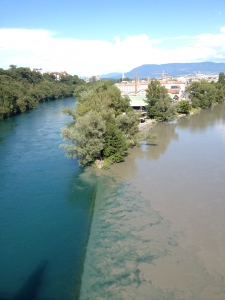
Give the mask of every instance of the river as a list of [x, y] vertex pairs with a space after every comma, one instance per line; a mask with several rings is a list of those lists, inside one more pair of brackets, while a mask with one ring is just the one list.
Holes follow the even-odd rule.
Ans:
[[[63, 152], [58, 146], [61, 142], [60, 129], [69, 118], [61, 112], [63, 106], [71, 107], [74, 103], [74, 98], [69, 98], [41, 104], [39, 109], [2, 121], [0, 125], [0, 190], [0, 299], [11, 299], [28, 287], [34, 289], [31, 280], [36, 278], [37, 299], [73, 299], [76, 288], [80, 286], [81, 278], [80, 300], [126, 299], [176, 300], [225, 300], [225, 184], [225, 104], [217, 105], [198, 114], [182, 118], [172, 124], [159, 124], [152, 129], [159, 135], [159, 142], [155, 145], [143, 144], [130, 150], [125, 162], [115, 165], [108, 171], [79, 168], [76, 161], [66, 159]], [[89, 224], [94, 198], [95, 204], [89, 237]], [[88, 238], [86, 255], [84, 261], [85, 245]]]
[[[27, 294], [31, 293], [31, 298], [20, 298], [29, 300], [36, 299], [62, 300], [73, 299], [76, 285], [79, 281], [86, 237], [95, 187], [94, 180], [90, 177], [86, 180], [79, 178], [83, 171], [74, 160], [68, 160], [59, 146], [62, 141], [60, 134], [60, 128], [64, 126], [69, 117], [61, 112], [64, 107], [72, 107], [75, 103], [74, 97], [40, 104], [39, 108], [11, 118], [1, 121], [0, 126], [0, 248], [0, 299], [19, 299], [21, 293]], [[39, 264], [45, 262], [45, 269], [40, 271]]]
[[225, 300], [225, 187], [224, 183], [225, 173], [225, 103], [203, 111], [195, 115], [182, 118], [172, 124], [160, 123], [152, 130], [160, 135], [158, 145], [150, 145], [143, 143], [141, 147], [132, 149], [124, 162], [113, 166], [109, 174], [107, 185], [104, 177], [99, 178], [95, 208], [85, 261], [80, 300], [96, 299], [157, 300], [173, 300], [177, 299], [188, 300]]

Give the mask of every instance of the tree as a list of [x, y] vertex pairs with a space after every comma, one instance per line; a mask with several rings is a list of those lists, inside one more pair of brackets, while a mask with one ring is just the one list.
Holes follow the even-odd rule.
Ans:
[[[65, 110], [73, 117], [74, 121], [68, 124], [68, 128], [64, 128], [62, 131], [63, 138], [70, 142], [70, 145], [64, 145], [60, 146], [66, 151], [68, 157], [76, 157], [81, 165], [87, 165], [91, 163], [97, 158], [101, 156], [105, 161], [104, 167], [109, 166], [111, 163], [123, 161], [128, 147], [133, 146], [137, 143], [135, 137], [137, 130], [137, 126], [138, 122], [137, 117], [131, 109], [129, 104], [131, 100], [127, 97], [122, 97], [119, 89], [110, 81], [105, 81], [101, 82], [97, 82], [89, 85], [81, 85], [75, 92], [77, 100], [76, 103], [76, 111], [69, 109]], [[105, 131], [101, 129], [101, 134], [99, 136], [95, 136], [95, 142], [92, 144], [87, 142], [87, 132], [83, 129], [84, 125], [83, 121], [88, 124], [89, 132], [92, 132], [94, 128], [90, 124], [90, 112], [95, 113], [99, 120], [100, 125], [102, 121], [105, 126]], [[94, 145], [96, 145], [96, 153], [94, 149]], [[99, 138], [99, 144], [97, 141]]]
[[222, 72], [219, 74], [218, 83], [221, 84], [225, 89], [225, 76], [224, 72]]
[[124, 160], [125, 152], [127, 149], [127, 145], [126, 140], [124, 136], [121, 131], [115, 124], [109, 123], [107, 127], [106, 128], [105, 137], [105, 141], [103, 153], [104, 157], [109, 158], [110, 156], [111, 161], [114, 162], [120, 162]]
[[137, 114], [135, 114], [133, 110], [132, 111], [122, 114], [116, 117], [115, 122], [118, 128], [127, 136], [135, 134], [137, 131], [137, 126], [139, 122], [139, 120]]
[[103, 151], [104, 143], [105, 123], [101, 117], [98, 113], [93, 111], [89, 111], [83, 117], [78, 117], [75, 123], [73, 122], [66, 128], [62, 128], [62, 136], [65, 141], [71, 144], [63, 144], [59, 146], [66, 151], [66, 156], [69, 158], [77, 158], [79, 165], [83, 166], [92, 164], [96, 159], [102, 156], [101, 152]]
[[189, 96], [192, 102], [192, 107], [196, 108], [199, 107], [204, 109], [210, 107], [213, 103], [217, 102], [216, 96], [217, 92], [216, 85], [212, 82], [208, 83], [206, 80], [202, 80], [198, 82], [192, 82], [190, 86], [186, 88], [186, 91], [190, 92]]
[[43, 76], [38, 72], [31, 71], [29, 68], [18, 68], [17, 69], [15, 65], [11, 65], [11, 69], [7, 70], [0, 69], [0, 119], [24, 112], [29, 109], [37, 107], [39, 102], [51, 100], [68, 97], [73, 95], [73, 92], [76, 86], [84, 82], [76, 76], [70, 76], [68, 81], [59, 82], [52, 79], [52, 77], [47, 74], [43, 75]]
[[9, 66], [11, 71], [12, 70], [13, 70], [17, 68], [17, 65], [12, 64]]
[[191, 110], [191, 106], [188, 100], [182, 100], [178, 102], [177, 107], [177, 112], [181, 114], [189, 114], [190, 110]]
[[172, 103], [171, 99], [169, 96], [165, 87], [161, 86], [160, 82], [156, 80], [153, 80], [148, 86], [146, 97], [147, 98], [146, 103], [147, 101], [146, 109], [147, 107], [147, 113], [150, 118], [155, 118], [156, 120], [163, 121], [170, 121], [176, 118], [176, 106], [173, 106]]
[[147, 104], [147, 108], [150, 109], [155, 106], [156, 102], [160, 99], [161, 93], [163, 93], [166, 91], [163, 89], [161, 89], [161, 86], [159, 81], [157, 80], [152, 80], [148, 86], [148, 89], [146, 91]]

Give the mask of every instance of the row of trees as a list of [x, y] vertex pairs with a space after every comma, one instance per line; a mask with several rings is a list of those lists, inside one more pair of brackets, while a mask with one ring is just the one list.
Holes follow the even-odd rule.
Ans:
[[148, 86], [146, 97], [147, 99], [147, 105], [146, 105], [148, 116], [149, 118], [153, 118], [160, 121], [171, 121], [175, 119], [177, 115], [177, 113], [188, 114], [192, 108], [206, 108], [210, 107], [214, 103], [222, 103], [225, 99], [225, 74], [220, 72], [218, 82], [209, 82], [205, 80], [202, 80], [198, 82], [193, 82], [185, 89], [189, 94], [189, 100], [180, 101], [176, 104], [172, 104], [171, 98], [169, 96], [165, 87], [161, 86], [160, 82], [156, 80], [151, 81], [151, 82]]
[[81, 166], [91, 165], [97, 158], [99, 161], [104, 160], [104, 167], [108, 167], [111, 163], [123, 161], [128, 148], [137, 144], [138, 134], [137, 124], [139, 123], [138, 117], [130, 106], [130, 101], [128, 97], [122, 97], [120, 92], [111, 81], [97, 82], [91, 85], [84, 85], [77, 88], [74, 94], [76, 101], [76, 109], [65, 109], [66, 113], [73, 117], [73, 121], [67, 124], [67, 127], [62, 129], [62, 138], [69, 143], [60, 145], [66, 152], [66, 156], [76, 158]]
[[62, 98], [72, 96], [76, 86], [84, 82], [77, 76], [63, 76], [58, 82], [54, 75], [45, 74], [42, 76], [39, 72], [32, 71], [28, 68], [16, 68], [16, 66], [11, 66], [9, 70], [0, 69], [0, 119], [12, 116], [16, 114], [24, 112], [29, 109], [36, 108], [40, 102]]
[[[81, 166], [91, 165], [97, 159], [104, 160], [106, 167], [112, 163], [123, 161], [128, 148], [137, 144], [141, 138], [141, 134], [138, 133], [138, 117], [130, 106], [128, 97], [122, 97], [120, 92], [114, 85], [112, 81], [103, 81], [93, 84], [81, 85], [76, 88], [74, 95], [77, 99], [76, 105], [76, 109], [65, 109], [66, 113], [73, 117], [73, 121], [69, 122], [66, 128], [62, 128], [62, 137], [68, 143], [60, 145], [66, 152], [66, 156], [76, 158]], [[225, 75], [221, 72], [218, 83], [204, 81], [194, 82], [187, 88], [190, 96], [190, 100], [179, 101], [179, 104], [173, 104], [167, 92], [166, 88], [161, 86], [160, 82], [156, 80], [151, 81], [148, 87], [146, 97], [148, 117], [161, 121], [170, 121], [176, 118], [178, 113], [183, 113], [187, 114], [193, 108], [199, 107], [204, 108], [208, 107], [214, 103], [219, 103], [225, 100]], [[146, 139], [151, 143], [159, 138], [150, 134]]]
[[167, 89], [163, 86], [161, 86], [160, 82], [157, 80], [152, 80], [150, 84], [149, 83], [146, 96], [147, 100], [147, 104], [146, 107], [148, 115], [149, 118], [153, 118], [160, 121], [171, 121], [176, 118], [176, 115], [177, 111], [176, 106], [172, 105], [172, 102], [170, 97], [168, 94]]
[[186, 90], [190, 93], [189, 96], [191, 100], [191, 104], [193, 108], [202, 108], [202, 109], [210, 107], [213, 103], [222, 103], [225, 99], [225, 74], [220, 72], [218, 82], [207, 82], [206, 80], [202, 80], [198, 82], [192, 82], [190, 86], [188, 86]]

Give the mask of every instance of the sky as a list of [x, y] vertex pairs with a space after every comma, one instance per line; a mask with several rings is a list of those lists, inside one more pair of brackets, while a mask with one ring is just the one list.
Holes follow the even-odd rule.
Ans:
[[20, 67], [41, 68], [44, 72], [51, 71], [65, 71], [73, 75], [84, 76], [101, 75], [116, 72], [125, 73], [143, 64], [158, 64], [182, 62], [201, 62], [205, 61], [220, 62], [225, 62], [225, 0], [206, 1], [198, 0], [181, 1], [175, 0], [113, 0], [63, 0], [0, 0], [0, 68], [8, 69], [10, 64], [14, 64]]

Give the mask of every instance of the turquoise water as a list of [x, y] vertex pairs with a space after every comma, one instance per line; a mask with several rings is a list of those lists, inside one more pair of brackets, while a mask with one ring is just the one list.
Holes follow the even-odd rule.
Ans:
[[[75, 98], [68, 98], [41, 104], [39, 108], [0, 122], [0, 248], [0, 299], [11, 299], [18, 294], [22, 286], [28, 294], [30, 288], [37, 293], [31, 298], [36, 299], [73, 299], [76, 285], [79, 281], [79, 275], [84, 252], [84, 245], [90, 219], [90, 210], [95, 189], [95, 179], [90, 175], [81, 177], [83, 169], [79, 167], [75, 160], [68, 160], [59, 146], [62, 141], [60, 134], [60, 129], [70, 118], [61, 112], [64, 106], [71, 107], [75, 104]], [[39, 264], [44, 261], [45, 268], [39, 268]]]

